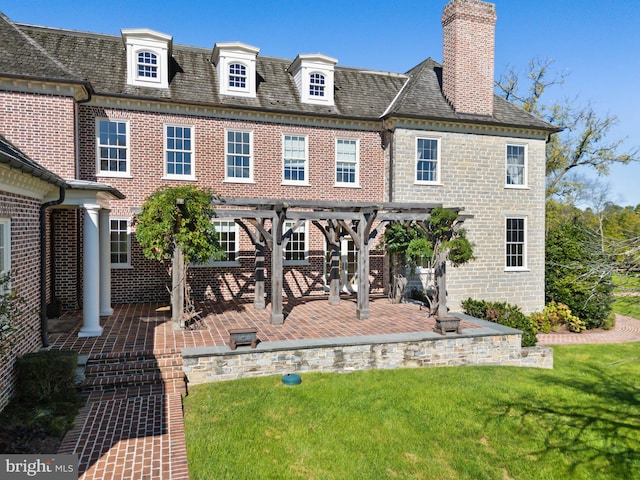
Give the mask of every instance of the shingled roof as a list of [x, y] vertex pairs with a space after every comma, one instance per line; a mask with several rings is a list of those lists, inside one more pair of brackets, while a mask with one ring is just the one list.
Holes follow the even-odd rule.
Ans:
[[[4, 71], [14, 75], [22, 70], [25, 76], [61, 77], [74, 81], [80, 78], [89, 80], [94, 95], [136, 98], [184, 104], [245, 109], [299, 115], [307, 115], [373, 121], [383, 118], [399, 117], [530, 128], [553, 132], [556, 128], [496, 96], [494, 106], [494, 115], [490, 117], [457, 114], [441, 93], [441, 66], [429, 58], [405, 74], [374, 71], [335, 66], [335, 106], [314, 105], [301, 102], [293, 77], [287, 70], [292, 60], [261, 56], [257, 58], [257, 93], [255, 98], [219, 95], [217, 72], [211, 62], [211, 49], [207, 49], [174, 44], [171, 62], [169, 89], [158, 89], [127, 85], [125, 48], [120, 36], [98, 34], [11, 23], [6, 17], [0, 17], [0, 42], [8, 29], [14, 37], [19, 34], [30, 41], [4, 43], [8, 47], [3, 55], [7, 60], [0, 59], [0, 76]], [[12, 58], [22, 56], [24, 51], [44, 57], [47, 61], [37, 67], [30, 67]]]
[[20, 28], [0, 12], [0, 44], [4, 46], [0, 50], [0, 73], [4, 75], [26, 78], [42, 79], [75, 83], [83, 83], [84, 79], [75, 73], [67, 66], [50, 54]]

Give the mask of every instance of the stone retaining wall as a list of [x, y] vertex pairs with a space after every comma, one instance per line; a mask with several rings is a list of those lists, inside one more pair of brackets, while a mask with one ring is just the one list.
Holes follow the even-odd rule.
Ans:
[[553, 368], [553, 351], [547, 347], [520, 348], [521, 336], [519, 332], [514, 334], [502, 335], [441, 337], [436, 339], [430, 337], [420, 340], [413, 339], [418, 334], [406, 334], [407, 339], [368, 339], [364, 337], [357, 340], [312, 340], [304, 342], [272, 342], [259, 345], [255, 350], [247, 347], [232, 351], [227, 346], [183, 349], [183, 368], [190, 384], [197, 384], [248, 377], [285, 374], [295, 372], [346, 372], [358, 370], [403, 368], [433, 366], [487, 365], [520, 366]]

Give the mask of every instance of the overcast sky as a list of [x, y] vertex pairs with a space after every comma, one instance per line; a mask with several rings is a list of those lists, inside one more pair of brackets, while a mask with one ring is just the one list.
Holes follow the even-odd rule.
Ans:
[[[429, 56], [440, 62], [442, 58], [441, 12], [446, 0], [326, 0], [322, 2], [296, 1], [210, 1], [171, 2], [123, 0], [97, 1], [16, 0], [0, 2], [0, 10], [15, 22], [118, 35], [121, 28], [148, 28], [172, 35], [175, 43], [212, 48], [215, 42], [240, 41], [260, 48], [260, 55], [293, 59], [299, 53], [322, 53], [338, 59], [338, 65], [397, 72], [405, 72]], [[579, 105], [591, 104], [598, 113], [616, 115], [620, 121], [612, 138], [629, 137], [625, 144], [629, 148], [640, 145], [640, 0], [495, 0], [497, 13], [495, 73], [497, 78], [509, 65], [524, 72], [530, 58], [553, 59], [556, 70], [567, 74], [564, 85], [553, 89], [547, 98], [576, 98]], [[640, 164], [615, 168], [603, 181], [611, 184], [611, 201], [624, 205], [640, 205]]]

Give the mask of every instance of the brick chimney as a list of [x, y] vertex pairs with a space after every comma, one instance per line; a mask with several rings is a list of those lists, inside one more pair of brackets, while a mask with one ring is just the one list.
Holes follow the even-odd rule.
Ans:
[[443, 93], [457, 113], [463, 113], [489, 116], [493, 114], [494, 64], [494, 49], [496, 16], [495, 5], [478, 0], [451, 0], [444, 8], [442, 17], [443, 33]]

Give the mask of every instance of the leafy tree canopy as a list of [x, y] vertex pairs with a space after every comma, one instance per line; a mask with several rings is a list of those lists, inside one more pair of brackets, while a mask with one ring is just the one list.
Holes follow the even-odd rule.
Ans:
[[221, 253], [215, 229], [211, 221], [215, 211], [212, 203], [216, 196], [210, 189], [199, 189], [194, 186], [182, 186], [157, 190], [146, 198], [140, 213], [136, 215], [133, 222], [136, 227], [136, 237], [146, 257], [164, 262], [171, 260], [176, 245], [183, 251], [185, 263], [203, 263], [214, 257], [219, 257]]

